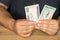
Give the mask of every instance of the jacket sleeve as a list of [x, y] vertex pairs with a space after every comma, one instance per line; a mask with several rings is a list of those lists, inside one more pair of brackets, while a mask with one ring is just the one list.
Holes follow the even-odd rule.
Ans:
[[0, 0], [0, 5], [6, 7], [6, 8], [9, 7], [10, 3], [10, 0]]

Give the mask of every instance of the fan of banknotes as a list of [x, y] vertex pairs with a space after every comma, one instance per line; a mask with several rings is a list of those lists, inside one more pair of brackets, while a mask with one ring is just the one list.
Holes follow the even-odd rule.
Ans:
[[[43, 20], [52, 19], [53, 15], [56, 10], [56, 8], [48, 5], [44, 5], [43, 9], [42, 10], [40, 14], [40, 11], [39, 4], [34, 4], [36, 5], [25, 6], [24, 9], [25, 7], [26, 18], [27, 20], [32, 21], [38, 22], [39, 20]], [[36, 29], [39, 29], [37, 26]]]

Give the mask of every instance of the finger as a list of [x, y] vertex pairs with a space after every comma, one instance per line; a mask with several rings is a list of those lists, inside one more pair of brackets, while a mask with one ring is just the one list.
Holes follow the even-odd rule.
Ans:
[[[49, 22], [46, 21], [42, 23], [39, 23], [40, 27], [41, 30], [49, 34], [49, 35], [53, 35], [57, 32], [58, 28], [58, 24], [57, 21], [51, 20], [53, 21], [49, 20]], [[46, 24], [46, 25], [45, 26], [45, 24]]]
[[50, 31], [46, 30], [46, 33], [50, 35], [55, 35], [57, 31], [53, 32], [55, 31]]
[[53, 35], [57, 33], [58, 30], [58, 26], [56, 26], [57, 28], [48, 28], [46, 31], [46, 33], [50, 34], [48, 35]]
[[26, 29], [28, 33], [29, 32], [30, 32], [34, 30], [35, 28], [35, 24], [31, 25], [28, 25]]
[[58, 30], [58, 25], [50, 25], [48, 28], [56, 30], [57, 28]]
[[56, 25], [54, 22], [54, 24], [50, 24], [48, 28], [49, 29], [53, 29], [53, 31], [58, 29], [58, 23], [56, 21]]
[[27, 24], [23, 27], [20, 28], [26, 30], [33, 29], [35, 28], [35, 23], [33, 22], [30, 22], [26, 23]]
[[22, 31], [26, 30], [25, 26], [18, 27], [18, 25], [16, 28], [18, 32], [22, 32]]
[[41, 20], [37, 23], [44, 24], [48, 24], [49, 22], [49, 20]]
[[27, 33], [31, 32], [34, 28], [34, 24], [33, 26], [26, 26], [28, 27], [25, 26], [17, 27], [17, 32], [20, 33]]
[[41, 31], [43, 27], [42, 28], [42, 24], [37, 24], [37, 26], [38, 26]]
[[[42, 24], [38, 24], [39, 27], [44, 29], [48, 28], [49, 25], [56, 25], [54, 24], [50, 24], [46, 21]], [[54, 26], [50, 27], [53, 28], [54, 28]]]
[[35, 29], [31, 26], [29, 26], [33, 28], [29, 28], [26, 32], [28, 33], [33, 31]]
[[29, 30], [32, 29], [32, 31], [35, 27], [35, 25], [31, 25], [30, 26], [29, 25], [27, 29]]
[[49, 21], [45, 20], [42, 20], [42, 21], [38, 23], [38, 28], [39, 26], [40, 30], [45, 31], [47, 28], [49, 24]]
[[27, 23], [25, 23], [29, 25], [27, 26], [35, 26], [36, 24], [36, 22], [30, 22], [30, 21]]
[[21, 37], [29, 37], [32, 33], [31, 31], [30, 33], [24, 34], [20, 34]]
[[47, 32], [56, 33], [58, 29], [58, 26], [51, 26], [53, 27], [49, 27], [47, 30], [49, 31]]
[[53, 25], [58, 24], [58, 21], [54, 20], [49, 20], [49, 24]]
[[25, 34], [26, 33], [32, 32], [34, 30], [33, 26], [28, 26], [30, 27], [25, 30], [24, 30], [20, 32]]
[[48, 25], [46, 24], [38, 24], [38, 28], [39, 26], [40, 30], [45, 31], [48, 27]]

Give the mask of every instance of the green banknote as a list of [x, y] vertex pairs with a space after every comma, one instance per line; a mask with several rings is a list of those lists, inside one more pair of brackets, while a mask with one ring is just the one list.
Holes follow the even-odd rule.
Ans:
[[54, 12], [55, 14], [56, 8], [48, 5], [44, 5], [43, 9], [38, 20], [43, 20], [52, 19]]

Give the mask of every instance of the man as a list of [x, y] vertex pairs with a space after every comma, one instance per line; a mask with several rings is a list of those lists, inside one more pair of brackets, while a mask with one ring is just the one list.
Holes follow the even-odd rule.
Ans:
[[[0, 0], [0, 24], [9, 29], [13, 31], [19, 35], [19, 36], [26, 37], [30, 36], [32, 32], [36, 25], [39, 26], [40, 30], [41, 30], [49, 34], [50, 35], [54, 35], [58, 30], [58, 25], [59, 21], [57, 19], [59, 17], [59, 10], [60, 12], [59, 7], [60, 5], [58, 0]], [[40, 10], [41, 8], [40, 12], [45, 4], [46, 6], [46, 4], [56, 8], [57, 9], [55, 13], [54, 14], [53, 19], [55, 19], [57, 20], [40, 20], [38, 23], [32, 22], [25, 20], [26, 19], [24, 7], [26, 6], [33, 5], [35, 4], [39, 4], [40, 6]], [[44, 26], [42, 25], [46, 24], [46, 26]], [[42, 28], [47, 28], [45, 29]]]

